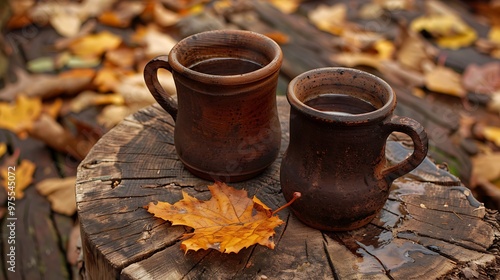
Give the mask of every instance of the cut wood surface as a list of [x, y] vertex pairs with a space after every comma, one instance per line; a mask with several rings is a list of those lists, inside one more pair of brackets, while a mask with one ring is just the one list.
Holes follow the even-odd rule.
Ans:
[[[181, 199], [181, 189], [200, 199], [209, 199], [210, 195], [207, 186], [213, 183], [192, 176], [177, 158], [173, 142], [174, 121], [158, 105], [152, 105], [127, 118], [103, 137], [79, 166], [76, 185], [78, 214], [80, 219], [84, 254], [85, 276], [89, 279], [349, 279], [457, 279], [494, 278], [500, 268], [497, 264], [499, 227], [497, 213], [486, 209], [457, 178], [427, 159], [418, 169], [394, 182], [389, 199], [380, 214], [368, 225], [357, 230], [345, 232], [324, 232], [305, 226], [286, 209], [278, 214], [287, 224], [278, 227], [275, 238], [276, 248], [272, 250], [261, 246], [252, 246], [234, 254], [223, 254], [213, 250], [184, 253], [180, 248], [180, 238], [187, 229], [153, 217], [142, 207], [153, 201], [166, 201], [172, 204]], [[278, 106], [282, 130], [282, 146], [280, 156], [264, 173], [254, 179], [229, 185], [239, 189], [246, 189], [251, 196], [255, 195], [274, 210], [285, 203], [280, 189], [279, 170], [282, 155], [288, 144], [288, 127], [289, 105], [284, 97], [278, 96]], [[398, 161], [411, 151], [400, 141], [388, 141], [387, 156], [390, 162]]]

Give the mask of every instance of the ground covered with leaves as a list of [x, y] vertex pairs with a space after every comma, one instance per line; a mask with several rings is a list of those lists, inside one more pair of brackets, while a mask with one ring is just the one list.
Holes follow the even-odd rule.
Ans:
[[[16, 270], [26, 279], [64, 279], [77, 277], [79, 232], [74, 187], [77, 166], [96, 142], [126, 116], [155, 102], [143, 82], [143, 67], [151, 58], [168, 53], [171, 47], [182, 38], [200, 31], [225, 28], [254, 29], [252, 13], [241, 13], [253, 9], [252, 1], [153, 0], [143, 1], [91, 0], [71, 1], [0, 0], [0, 79], [0, 217], [2, 221], [0, 267], [4, 276], [12, 276], [8, 271], [9, 240], [16, 240]], [[450, 168], [490, 208], [499, 209], [500, 202], [500, 1], [418, 1], [406, 0], [328, 1], [272, 0], [267, 2], [284, 16], [299, 15], [324, 35], [310, 40], [309, 44], [329, 53], [320, 63], [370, 69], [379, 73], [393, 85], [403, 87], [423, 103], [439, 104], [443, 111], [452, 110], [457, 117], [453, 138], [440, 137], [436, 129], [431, 131], [431, 145], [437, 145], [440, 141], [463, 150], [471, 164], [470, 168]], [[259, 19], [269, 26], [261, 31], [289, 51], [299, 41], [296, 36], [281, 29], [269, 19]], [[283, 94], [287, 83], [296, 73], [287, 69], [300, 69], [298, 59], [317, 59], [303, 54], [299, 47], [293, 56], [286, 56], [278, 94]], [[174, 95], [175, 90], [170, 73], [164, 71], [159, 73], [164, 87]], [[9, 239], [8, 218], [16, 218], [15, 238]], [[444, 127], [453, 120], [443, 117], [440, 121]], [[450, 161], [440, 158], [439, 163], [445, 165]]]

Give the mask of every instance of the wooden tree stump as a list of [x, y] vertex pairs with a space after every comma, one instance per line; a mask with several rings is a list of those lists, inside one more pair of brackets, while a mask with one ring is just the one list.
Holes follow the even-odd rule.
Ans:
[[[332, 279], [377, 279], [494, 278], [500, 268], [497, 264], [499, 227], [496, 213], [484, 208], [461, 183], [457, 178], [427, 160], [416, 170], [393, 183], [390, 197], [381, 213], [369, 224], [361, 229], [345, 232], [322, 232], [303, 225], [287, 209], [278, 214], [287, 224], [278, 227], [275, 238], [276, 248], [272, 250], [261, 246], [252, 246], [234, 254], [223, 254], [213, 250], [183, 253], [179, 239], [186, 229], [182, 226], [172, 226], [167, 222], [153, 217], [142, 207], [152, 201], [167, 201], [172, 204], [181, 199], [181, 189], [200, 199], [209, 199], [210, 195], [207, 188], [212, 182], [201, 180], [191, 175], [177, 158], [173, 143], [174, 122], [159, 106], [155, 105], [144, 109], [127, 118], [102, 138], [79, 166], [76, 190], [83, 245], [85, 272], [88, 279]], [[274, 210], [285, 203], [280, 189], [279, 176], [281, 157], [261, 175], [251, 180], [229, 185], [247, 190], [250, 196], [255, 195]], [[282, 130], [282, 155], [288, 144], [288, 122], [289, 106], [284, 97], [277, 97]], [[387, 151], [388, 161], [398, 161], [409, 152], [399, 141], [389, 141]]]

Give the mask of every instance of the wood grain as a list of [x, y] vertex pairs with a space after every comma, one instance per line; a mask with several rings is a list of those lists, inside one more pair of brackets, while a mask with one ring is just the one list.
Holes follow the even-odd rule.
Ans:
[[[173, 144], [174, 122], [160, 107], [154, 105], [140, 111], [126, 119], [102, 138], [78, 168], [77, 185], [77, 204], [83, 242], [86, 276], [90, 279], [223, 279], [233, 278], [242, 279], [351, 279], [355, 278], [372, 279], [429, 279], [460, 276], [471, 271], [478, 274], [496, 271], [498, 251], [490, 249], [498, 246], [499, 229], [496, 216], [482, 206], [460, 182], [456, 177], [437, 167], [429, 160], [417, 170], [393, 183], [389, 199], [384, 208], [370, 224], [360, 229], [347, 232], [322, 232], [305, 226], [286, 210], [278, 214], [287, 224], [277, 228], [275, 251], [259, 246], [251, 246], [236, 254], [224, 254], [214, 251], [182, 252], [179, 239], [186, 229], [153, 217], [142, 207], [152, 201], [166, 201], [173, 203], [181, 199], [181, 189], [200, 199], [209, 199], [208, 185], [212, 183], [195, 177], [185, 170], [176, 156]], [[230, 184], [234, 187], [246, 189], [251, 197], [255, 195], [274, 210], [285, 203], [279, 185], [279, 169], [281, 158], [288, 144], [288, 123], [289, 105], [284, 97], [277, 97], [282, 131], [282, 146], [279, 159], [260, 176], [245, 182]], [[398, 150], [405, 149], [400, 142], [388, 142], [388, 159], [398, 161]]]

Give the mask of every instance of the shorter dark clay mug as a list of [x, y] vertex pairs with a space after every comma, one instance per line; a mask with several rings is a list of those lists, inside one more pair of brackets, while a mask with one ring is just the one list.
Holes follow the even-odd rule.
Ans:
[[[178, 156], [188, 170], [196, 176], [209, 180], [231, 182], [246, 180], [259, 174], [275, 160], [279, 152], [281, 141], [281, 132], [276, 103], [276, 90], [279, 72], [282, 61], [282, 53], [280, 47], [270, 38], [254, 32], [238, 30], [219, 30], [200, 33], [187, 37], [176, 44], [167, 56], [161, 56], [152, 60], [145, 66], [144, 73], [145, 82], [155, 99], [175, 119], [174, 142]], [[171, 98], [164, 90], [158, 80], [157, 72], [160, 67], [172, 72], [177, 92], [177, 101]]]
[[[409, 172], [418, 166], [426, 156], [428, 147], [428, 139], [423, 127], [413, 119], [392, 115], [396, 105], [396, 96], [390, 86], [383, 80], [369, 73], [349, 68], [322, 68], [306, 72], [298, 76], [291, 81], [288, 88], [287, 97], [291, 106], [290, 121], [290, 142], [281, 164], [280, 179], [283, 193], [287, 201], [292, 200], [294, 192], [300, 192], [302, 196], [290, 205], [293, 212], [302, 222], [317, 229], [334, 231], [351, 230], [369, 223], [383, 207], [388, 197], [390, 186], [395, 179]], [[414, 151], [407, 159], [393, 166], [386, 166], [385, 149], [387, 137], [394, 131], [406, 133], [414, 141]]]

